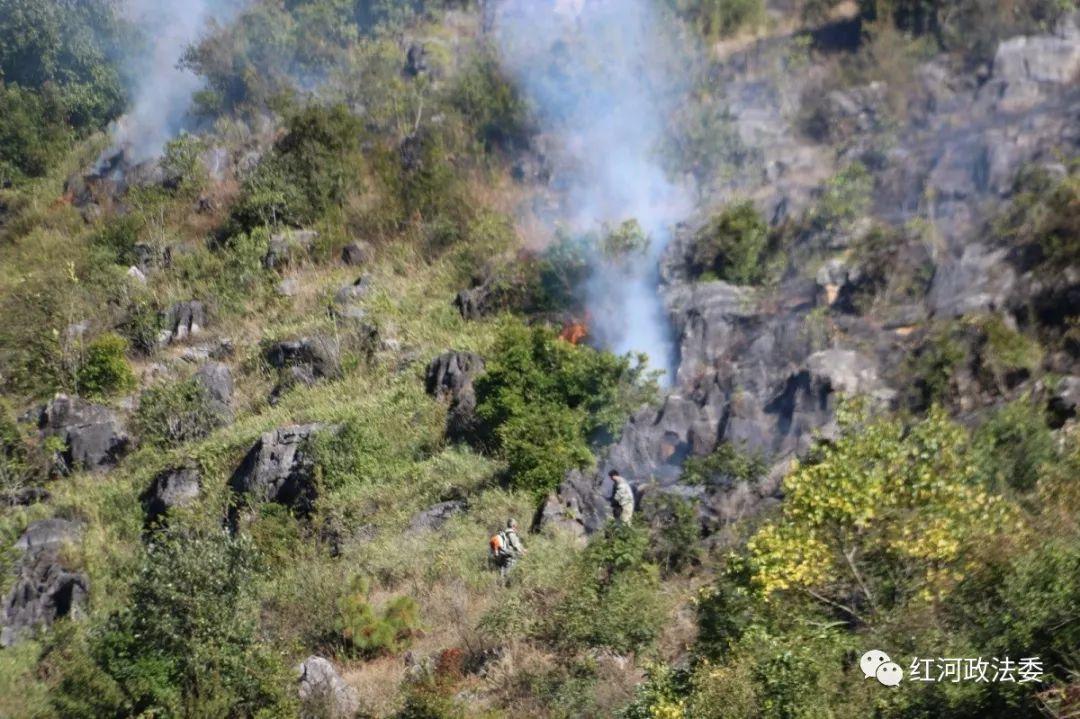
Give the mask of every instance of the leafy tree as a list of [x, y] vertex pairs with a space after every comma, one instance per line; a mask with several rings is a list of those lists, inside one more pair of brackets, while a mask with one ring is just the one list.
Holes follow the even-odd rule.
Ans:
[[463, 116], [468, 127], [473, 128], [477, 139], [489, 151], [496, 149], [510, 151], [526, 147], [531, 133], [525, 104], [515, 86], [502, 72], [495, 56], [485, 53], [474, 58], [470, 66], [462, 72], [450, 94], [452, 104]]
[[115, 4], [109, 0], [88, 0], [82, 3], [63, 0], [0, 0], [0, 110], [5, 120], [0, 129], [0, 181], [42, 175], [65, 147], [70, 135], [83, 135], [103, 126], [122, 112], [124, 97], [122, 81], [111, 53], [128, 33], [118, 16]]
[[[780, 518], [761, 527], [748, 544], [754, 584], [765, 597], [784, 591], [803, 592], [842, 611], [849, 619], [862, 620], [883, 605], [917, 599], [927, 601], [947, 595], [964, 575], [965, 560], [979, 541], [999, 533], [1013, 514], [1008, 506], [977, 483], [977, 465], [965, 431], [937, 408], [926, 419], [909, 428], [896, 420], [874, 420], [820, 450], [816, 456], [789, 474], [784, 483], [785, 501]], [[901, 585], [890, 578], [905, 577]]]
[[0, 80], [0, 115], [5, 119], [0, 125], [0, 186], [26, 176], [39, 176], [45, 173], [66, 146], [70, 133], [64, 122], [64, 110], [54, 92], [39, 93], [14, 85], [5, 85]]
[[362, 126], [343, 104], [326, 107], [311, 105], [293, 115], [289, 120], [287, 132], [245, 181], [242, 196], [232, 213], [236, 232], [247, 231], [263, 226], [301, 226], [315, 220], [330, 208], [342, 202], [348, 189], [358, 181], [359, 151]]
[[527, 327], [517, 322], [504, 323], [484, 373], [476, 382], [477, 414], [481, 423], [476, 443], [507, 461], [509, 485], [543, 494], [558, 485], [567, 470], [587, 466], [592, 460], [590, 442], [615, 435], [631, 411], [652, 397], [656, 385], [645, 377], [642, 363], [632, 364], [630, 359], [562, 341], [548, 326]]
[[72, 717], [164, 716], [279, 717], [296, 716], [285, 666], [255, 640], [257, 608], [251, 590], [257, 567], [247, 541], [220, 532], [172, 528], [159, 532], [147, 548], [124, 606], [90, 632], [81, 652], [78, 644], [59, 644], [57, 650], [76, 654], [78, 662], [59, 661], [56, 666], [62, 679], [53, 699], [59, 714]]

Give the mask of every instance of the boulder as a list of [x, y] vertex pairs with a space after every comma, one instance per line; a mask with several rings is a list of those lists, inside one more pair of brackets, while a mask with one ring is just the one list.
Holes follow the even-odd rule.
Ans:
[[318, 381], [308, 365], [289, 367], [281, 372], [278, 382], [273, 389], [269, 397], [269, 402], [272, 406], [276, 405], [285, 394], [294, 387], [310, 387]]
[[139, 285], [145, 286], [147, 282], [146, 276], [140, 268], [135, 266], [130, 266], [125, 275]]
[[415, 533], [427, 530], [435, 531], [441, 527], [454, 516], [464, 511], [467, 505], [464, 500], [449, 500], [434, 505], [414, 515], [410, 521], [409, 531]]
[[467, 289], [459, 291], [454, 300], [454, 305], [458, 310], [463, 319], [470, 320], [480, 319], [489, 312], [489, 301], [491, 293], [487, 285], [480, 285]]
[[211, 361], [202, 365], [196, 372], [194, 376], [195, 381], [206, 393], [217, 410], [228, 411], [234, 389], [234, 384], [231, 371], [227, 365], [221, 362]]
[[424, 45], [420, 43], [412, 43], [409, 47], [406, 54], [406, 62], [404, 68], [405, 75], [409, 77], [417, 77], [427, 72], [429, 68], [428, 63], [428, 54]]
[[[555, 493], [549, 495], [541, 509], [539, 522], [542, 527], [552, 526], [558, 527], [575, 535], [582, 536], [596, 532], [613, 516], [609, 502], [605, 500], [600, 487], [602, 480], [599, 475], [589, 475], [577, 470], [571, 470]], [[610, 498], [611, 494], [609, 481], [609, 490], [606, 496]]]
[[888, 115], [885, 83], [876, 81], [869, 84], [845, 90], [834, 90], [826, 95], [823, 110], [823, 126], [828, 137], [834, 140], [841, 140], [857, 134], [876, 132], [882, 128]]
[[833, 258], [824, 263], [817, 273], [815, 278], [818, 291], [818, 299], [821, 304], [847, 312], [853, 311], [852, 294], [857, 288], [862, 273], [858, 267], [853, 267], [840, 258]]
[[36, 486], [29, 486], [7, 491], [0, 495], [0, 506], [27, 506], [41, 502], [47, 501], [51, 495], [44, 487]]
[[1052, 427], [1059, 428], [1077, 416], [1077, 411], [1080, 404], [1080, 376], [1073, 375], [1062, 378], [1055, 387], [1049, 402], [1050, 423]]
[[149, 522], [154, 522], [174, 508], [187, 506], [197, 501], [201, 493], [201, 481], [199, 471], [191, 465], [166, 470], [158, 474], [141, 498]]
[[162, 316], [163, 329], [158, 341], [162, 344], [168, 344], [184, 341], [201, 333], [206, 321], [205, 309], [203, 304], [195, 299], [173, 304]]
[[346, 245], [342, 250], [342, 260], [346, 265], [353, 266], [363, 266], [369, 264], [373, 258], [373, 251], [371, 245], [365, 242], [355, 241]]
[[298, 692], [302, 707], [300, 716], [306, 719], [350, 719], [356, 716], [360, 709], [360, 699], [356, 690], [344, 681], [330, 662], [322, 657], [310, 656], [296, 667], [299, 683]]
[[948, 318], [1004, 309], [1016, 282], [1016, 274], [1005, 260], [1008, 250], [1003, 248], [992, 250], [978, 243], [973, 243], [964, 247], [959, 257], [951, 257], [938, 264], [928, 298], [929, 307], [936, 316]]
[[312, 337], [273, 343], [265, 352], [266, 361], [276, 369], [282, 370], [294, 367], [304, 367], [309, 369], [314, 378], [335, 377], [340, 374], [340, 343], [334, 338], [322, 335], [316, 335]]
[[839, 349], [829, 349], [812, 354], [806, 361], [806, 366], [815, 382], [824, 382], [828, 384], [828, 391], [838, 391], [848, 396], [864, 395], [883, 402], [888, 402], [895, 398], [896, 393], [882, 384], [878, 377], [877, 364], [866, 356], [855, 351]]
[[1055, 99], [1061, 96], [1062, 86], [1072, 84], [1080, 74], [1080, 29], [1077, 24], [1080, 14], [1073, 12], [1063, 17], [1052, 34], [1013, 37], [1002, 42], [996, 50], [990, 79], [980, 91], [980, 98], [989, 97], [994, 110], [1000, 113], [1020, 113], [1030, 110], [1048, 98]]
[[368, 321], [367, 310], [359, 303], [369, 294], [371, 287], [371, 281], [369, 275], [363, 275], [351, 284], [341, 287], [336, 293], [330, 311], [331, 316], [345, 323], [364, 329], [366, 325], [374, 326]]
[[285, 232], [273, 235], [270, 239], [267, 252], [263, 260], [264, 267], [268, 269], [279, 269], [291, 263], [298, 257], [308, 255], [319, 235], [315, 230], [290, 230]]
[[484, 362], [480, 356], [467, 352], [448, 351], [437, 357], [428, 365], [426, 372], [426, 391], [440, 400], [449, 400], [449, 408], [447, 424], [447, 435], [452, 439], [459, 440], [468, 438], [475, 428], [476, 420], [475, 416], [476, 398], [473, 381], [476, 376], [483, 372]]
[[308, 424], [282, 427], [263, 434], [251, 448], [240, 466], [234, 473], [230, 481], [230, 487], [237, 493], [248, 497], [257, 502], [275, 502], [305, 512], [310, 510], [317, 494], [314, 473], [315, 467], [314, 458], [309, 450], [309, 442], [315, 434], [326, 429], [321, 424]]
[[79, 540], [80, 525], [61, 519], [47, 519], [32, 523], [13, 547], [22, 554], [17, 561], [17, 577], [0, 610], [0, 646], [8, 647], [32, 635], [35, 630], [49, 627], [55, 620], [65, 616], [78, 616], [86, 600], [89, 584], [85, 574], [72, 571], [64, 565], [61, 555], [65, 544]]
[[129, 449], [130, 439], [123, 429], [115, 412], [107, 407], [87, 402], [79, 398], [59, 394], [40, 411], [38, 425], [44, 437], [59, 437], [64, 444], [59, 456], [61, 472], [65, 473], [79, 469], [94, 470], [112, 465]]
[[1062, 84], [1068, 83], [1080, 77], [1080, 37], [1075, 24], [1075, 15], [1064, 19], [1055, 34], [1015, 37], [1004, 41], [998, 46], [993, 62], [993, 77], [1007, 82], [1028, 81]]

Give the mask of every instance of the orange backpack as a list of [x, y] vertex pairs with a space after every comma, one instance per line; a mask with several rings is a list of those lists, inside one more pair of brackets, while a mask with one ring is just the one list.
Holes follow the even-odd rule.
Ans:
[[490, 555], [493, 559], [498, 559], [505, 555], [506, 541], [503, 530], [491, 536], [489, 541]]

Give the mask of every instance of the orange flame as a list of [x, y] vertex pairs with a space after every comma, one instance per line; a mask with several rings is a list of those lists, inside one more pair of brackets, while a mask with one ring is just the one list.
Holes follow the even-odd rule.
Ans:
[[562, 339], [574, 345], [580, 344], [588, 335], [588, 328], [584, 321], [572, 320], [565, 324], [559, 336]]

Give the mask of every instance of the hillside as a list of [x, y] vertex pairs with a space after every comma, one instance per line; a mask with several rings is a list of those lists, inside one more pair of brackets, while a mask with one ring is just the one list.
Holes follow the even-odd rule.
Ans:
[[[993, 1], [833, 0], [196, 0], [0, 0], [0, 718], [309, 718], [620, 717], [627, 719], [1075, 717], [1080, 708], [1080, 13], [1074, 0]], [[489, 557], [489, 541], [513, 517], [527, 552], [502, 576]], [[632, 522], [615, 519], [613, 473], [626, 477], [634, 497]]]

